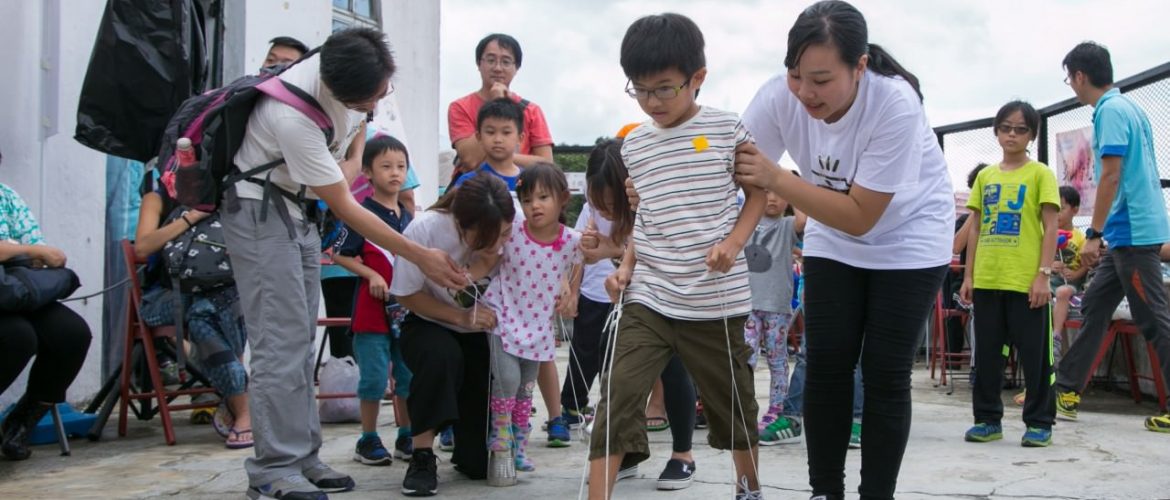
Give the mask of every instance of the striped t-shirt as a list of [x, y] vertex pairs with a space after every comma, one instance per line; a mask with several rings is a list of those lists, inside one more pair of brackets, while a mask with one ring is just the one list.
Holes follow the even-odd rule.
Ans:
[[745, 258], [741, 252], [729, 273], [708, 272], [706, 261], [707, 253], [730, 233], [738, 217], [737, 187], [733, 179], [735, 146], [752, 140], [736, 114], [704, 106], [693, 118], [673, 128], [664, 129], [651, 122], [644, 123], [628, 134], [622, 146], [622, 156], [640, 198], [633, 234], [637, 262], [626, 295], [627, 301], [642, 304], [670, 318], [685, 320], [709, 320], [748, 314], [751, 307], [750, 288]]

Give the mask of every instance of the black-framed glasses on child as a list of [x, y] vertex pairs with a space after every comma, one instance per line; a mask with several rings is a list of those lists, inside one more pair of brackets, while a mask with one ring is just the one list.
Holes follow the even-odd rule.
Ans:
[[653, 89], [640, 89], [633, 87], [632, 81], [628, 81], [624, 91], [632, 98], [640, 100], [647, 100], [651, 94], [660, 100], [668, 100], [677, 97], [681, 91], [689, 85], [690, 78], [682, 84], [677, 86], [664, 86]]
[[1014, 126], [1006, 124], [1001, 124], [996, 127], [997, 131], [1004, 134], [1008, 134], [1013, 132], [1017, 135], [1028, 135], [1031, 131], [1030, 127], [1024, 126]]

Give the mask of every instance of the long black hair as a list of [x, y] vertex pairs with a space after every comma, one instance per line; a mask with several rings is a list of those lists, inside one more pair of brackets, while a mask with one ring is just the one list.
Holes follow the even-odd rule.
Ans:
[[597, 143], [591, 151], [587, 162], [586, 179], [586, 198], [595, 206], [606, 196], [611, 197], [607, 201], [612, 211], [613, 222], [611, 238], [620, 246], [633, 233], [634, 213], [625, 192], [625, 182], [629, 175], [621, 156], [622, 138], [615, 139], [606, 139]]
[[807, 47], [816, 44], [832, 45], [837, 48], [843, 62], [851, 67], [856, 66], [862, 55], [869, 54], [868, 68], [883, 76], [900, 76], [909, 83], [921, 100], [923, 99], [918, 78], [903, 67], [886, 51], [880, 45], [869, 43], [867, 24], [862, 14], [853, 5], [841, 0], [822, 0], [806, 8], [798, 17], [788, 34], [788, 48], [784, 63], [787, 69], [795, 69]]

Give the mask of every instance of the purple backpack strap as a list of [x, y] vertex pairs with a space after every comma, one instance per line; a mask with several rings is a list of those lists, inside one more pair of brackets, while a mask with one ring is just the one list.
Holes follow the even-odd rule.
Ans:
[[296, 109], [308, 117], [320, 128], [324, 130], [332, 130], [333, 126], [332, 122], [316, 102], [310, 102], [290, 90], [291, 85], [274, 76], [255, 86], [259, 90], [264, 94]]

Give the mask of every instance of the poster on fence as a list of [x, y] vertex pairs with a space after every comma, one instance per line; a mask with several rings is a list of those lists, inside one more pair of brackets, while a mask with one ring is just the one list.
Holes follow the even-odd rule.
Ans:
[[1060, 185], [1068, 185], [1074, 187], [1080, 195], [1081, 200], [1080, 209], [1077, 215], [1082, 216], [1092, 216], [1096, 191], [1096, 179], [1094, 173], [1094, 158], [1092, 150], [1092, 125], [1083, 128], [1055, 134], [1056, 156], [1055, 166]]

